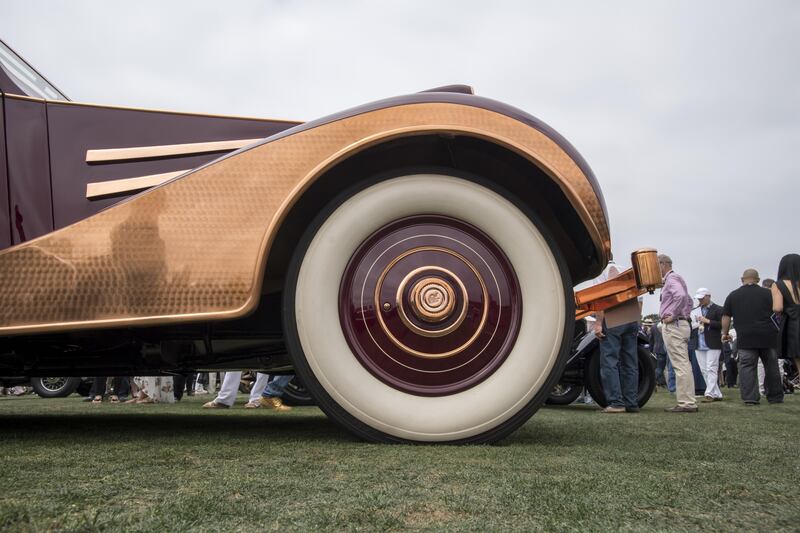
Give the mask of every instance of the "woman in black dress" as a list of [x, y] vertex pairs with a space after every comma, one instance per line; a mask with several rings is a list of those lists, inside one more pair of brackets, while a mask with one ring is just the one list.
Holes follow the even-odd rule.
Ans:
[[788, 254], [781, 259], [779, 266], [777, 280], [771, 288], [773, 299], [773, 311], [783, 313], [781, 324], [779, 354], [782, 358], [796, 360], [794, 361], [800, 371], [800, 254]]

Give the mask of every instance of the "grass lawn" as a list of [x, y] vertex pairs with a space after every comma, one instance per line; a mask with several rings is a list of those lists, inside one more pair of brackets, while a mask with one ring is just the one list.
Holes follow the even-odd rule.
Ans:
[[736, 398], [738, 390], [723, 402], [702, 406], [699, 414], [668, 414], [661, 409], [672, 404], [668, 393], [659, 392], [640, 414], [600, 415], [592, 407], [545, 408], [508, 439], [494, 446], [422, 446], [374, 445], [358, 442], [327, 420], [317, 408], [299, 408], [285, 414], [240, 408], [210, 412], [199, 409], [206, 396], [171, 405], [89, 405], [74, 397], [46, 401], [33, 396], [0, 399], [0, 531], [62, 531], [129, 530], [138, 531], [337, 530], [431, 529], [442, 530], [709, 530], [797, 530], [800, 526], [798, 506], [800, 394], [787, 397], [785, 405], [745, 407]]

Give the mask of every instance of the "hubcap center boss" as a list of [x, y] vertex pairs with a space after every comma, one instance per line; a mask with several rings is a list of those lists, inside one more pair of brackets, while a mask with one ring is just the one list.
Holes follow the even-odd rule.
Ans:
[[417, 317], [428, 322], [435, 323], [439, 322], [451, 314], [455, 305], [455, 294], [452, 288], [445, 282], [436, 278], [426, 278], [416, 283], [411, 292], [410, 302], [413, 310]]
[[[468, 296], [466, 287], [456, 274], [446, 269], [431, 264], [410, 271], [400, 282], [396, 294], [397, 312], [402, 323], [410, 330], [424, 337], [438, 337], [446, 335], [458, 328], [466, 317]], [[385, 320], [390, 316], [391, 308], [384, 307], [384, 313], [378, 317], [382, 326], [390, 338], [399, 346], [405, 349], [404, 345], [386, 328]], [[446, 357], [453, 354], [449, 352], [435, 353], [422, 352], [412, 349], [406, 349], [409, 353], [423, 357]], [[379, 301], [387, 272], [385, 271], [376, 286], [375, 299]], [[433, 252], [434, 248], [424, 247], [410, 250], [411, 253]], [[443, 253], [453, 253], [444, 249], [439, 249]], [[458, 306], [458, 316], [452, 318]], [[397, 262], [392, 262], [389, 267], [394, 266]]]

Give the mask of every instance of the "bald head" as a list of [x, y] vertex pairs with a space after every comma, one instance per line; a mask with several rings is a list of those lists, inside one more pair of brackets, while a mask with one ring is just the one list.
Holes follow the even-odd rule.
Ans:
[[748, 268], [744, 271], [741, 279], [743, 284], [757, 284], [760, 278], [757, 270]]

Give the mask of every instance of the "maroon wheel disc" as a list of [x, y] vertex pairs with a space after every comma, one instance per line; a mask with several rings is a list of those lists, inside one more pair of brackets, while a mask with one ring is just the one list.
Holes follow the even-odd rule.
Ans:
[[520, 290], [514, 270], [502, 250], [485, 234], [473, 226], [450, 217], [427, 215], [409, 217], [392, 222], [371, 235], [356, 251], [346, 267], [340, 286], [340, 320], [345, 337], [354, 355], [367, 370], [392, 387], [413, 394], [431, 396], [452, 394], [474, 386], [498, 368], [513, 347], [518, 332], [522, 310]]

